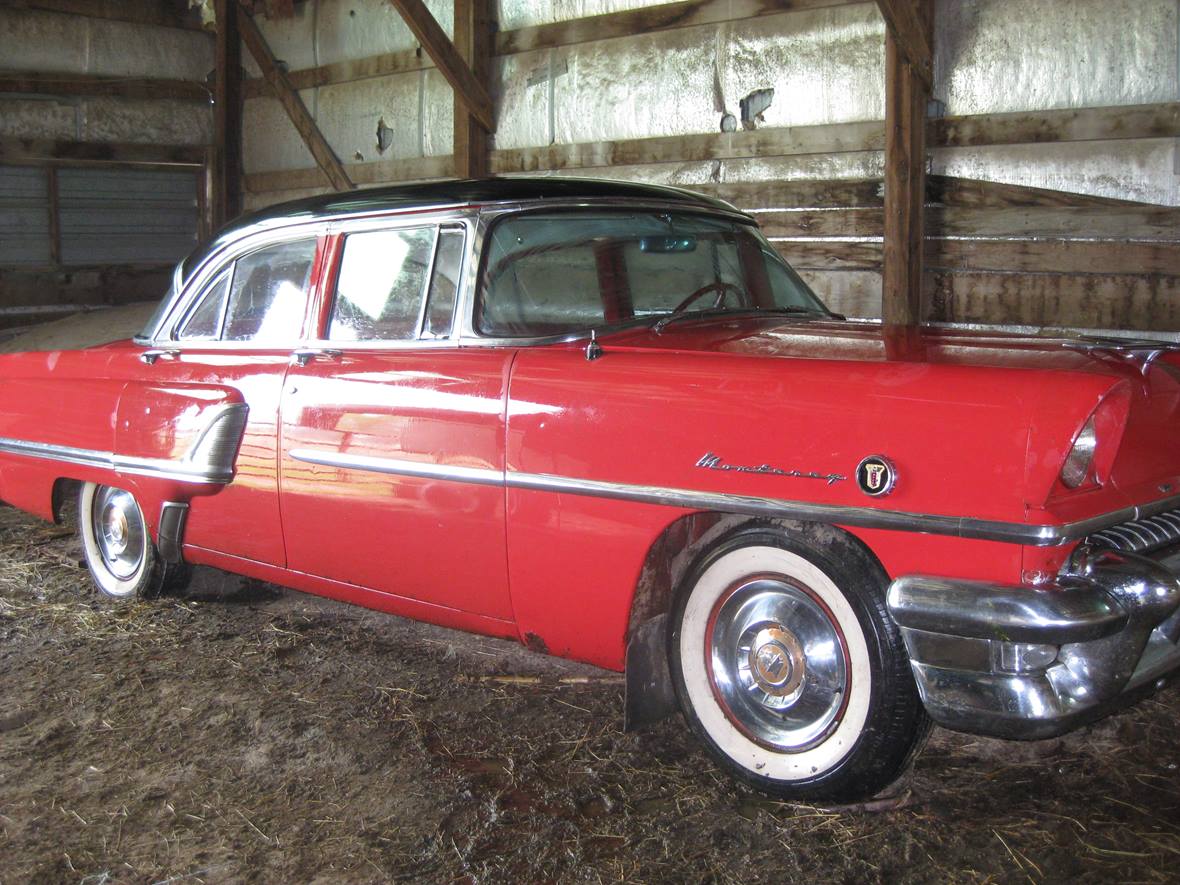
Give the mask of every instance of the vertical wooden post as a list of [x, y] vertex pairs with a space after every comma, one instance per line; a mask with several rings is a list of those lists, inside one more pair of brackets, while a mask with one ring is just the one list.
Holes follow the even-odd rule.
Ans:
[[213, 189], [211, 211], [213, 225], [216, 229], [241, 213], [242, 138], [241, 47], [237, 15], [238, 0], [215, 0], [216, 34], [214, 111]]
[[[907, 57], [904, 45], [892, 25], [886, 27], [886, 115], [884, 251], [882, 315], [884, 323], [894, 325], [916, 325], [924, 320], [922, 259], [924, 228], [923, 210], [925, 191], [925, 135], [926, 113], [930, 92], [922, 75]], [[924, 29], [928, 48], [931, 21], [929, 0], [913, 0], [920, 26]]]
[[[477, 80], [482, 83], [489, 82], [491, 52], [491, 25], [488, 0], [454, 0], [454, 46], [463, 61], [469, 65]], [[454, 103], [454, 119], [453, 142], [455, 175], [460, 178], [478, 178], [488, 176], [489, 141], [488, 131], [470, 112], [456, 89]]]
[[61, 223], [58, 172], [57, 168], [51, 165], [46, 168], [47, 184], [47, 201], [50, 260], [54, 267], [61, 267]]

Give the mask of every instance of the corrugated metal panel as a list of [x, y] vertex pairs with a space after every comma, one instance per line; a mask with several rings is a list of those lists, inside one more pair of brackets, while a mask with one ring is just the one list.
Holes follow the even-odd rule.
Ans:
[[187, 171], [144, 171], [86, 168], [59, 170], [59, 200], [63, 264], [90, 265], [125, 263], [173, 263], [195, 248], [197, 240], [197, 183], [195, 174]]
[[33, 167], [0, 166], [0, 266], [28, 264], [47, 264], [50, 260], [50, 251], [47, 178], [45, 169]]

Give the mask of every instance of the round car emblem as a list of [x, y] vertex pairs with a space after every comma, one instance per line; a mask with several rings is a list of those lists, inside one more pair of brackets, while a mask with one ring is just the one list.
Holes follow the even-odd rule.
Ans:
[[895, 485], [897, 477], [896, 469], [890, 460], [880, 455], [872, 455], [863, 459], [859, 464], [856, 471], [856, 476], [859, 487], [867, 495], [874, 497], [882, 496], [891, 492]]
[[771, 697], [782, 698], [795, 692], [802, 682], [805, 674], [805, 656], [797, 638], [779, 624], [763, 626], [752, 639], [748, 655], [749, 672], [754, 683]]

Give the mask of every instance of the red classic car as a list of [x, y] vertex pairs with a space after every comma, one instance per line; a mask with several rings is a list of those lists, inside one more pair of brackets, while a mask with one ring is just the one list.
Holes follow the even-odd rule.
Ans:
[[185, 580], [187, 564], [203, 564], [439, 624], [521, 641], [529, 647], [627, 673], [626, 721], [641, 724], [678, 707], [713, 756], [744, 782], [782, 796], [833, 799], [873, 794], [900, 776], [934, 720], [953, 729], [1025, 739], [1061, 733], [1155, 688], [1180, 665], [1180, 360], [1166, 343], [1096, 339], [1048, 339], [946, 330], [894, 331], [833, 315], [763, 239], [752, 219], [724, 203], [670, 188], [547, 178], [445, 183], [318, 197], [270, 209], [237, 222], [177, 267], [173, 290], [139, 338], [88, 349], [0, 357], [0, 499], [50, 519], [76, 494], [86, 559], [99, 590], [111, 597], [146, 596]]

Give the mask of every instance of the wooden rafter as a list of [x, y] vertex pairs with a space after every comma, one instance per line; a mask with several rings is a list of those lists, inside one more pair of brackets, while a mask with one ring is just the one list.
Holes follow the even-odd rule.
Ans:
[[471, 115], [489, 132], [494, 132], [495, 128], [492, 102], [488, 92], [421, 0], [390, 0], [391, 4], [397, 9], [416, 38], [455, 91], [456, 96]]
[[933, 88], [933, 57], [931, 43], [928, 36], [928, 28], [918, 10], [924, 0], [876, 0], [889, 32], [897, 42], [903, 57], [913, 68], [928, 94]]
[[216, 26], [214, 104], [214, 145], [209, 153], [211, 190], [209, 210], [211, 226], [216, 229], [241, 213], [242, 140], [241, 62], [241, 44], [236, 13], [237, 0], [215, 0]]
[[80, 73], [66, 73], [0, 72], [0, 93], [7, 93], [64, 96], [113, 96], [141, 99], [165, 99], [210, 102], [210, 92], [206, 84], [193, 81], [173, 79], [105, 76]]
[[278, 65], [269, 47], [250, 14], [238, 6], [238, 25], [242, 40], [251, 53], [277, 98], [283, 106], [318, 165], [334, 188], [339, 191], [353, 189], [354, 185], [340, 161], [328, 144], [297, 92], [291, 85], [285, 73]]

